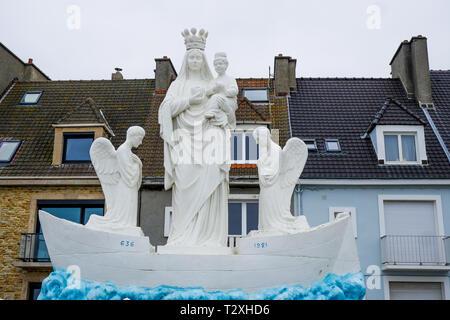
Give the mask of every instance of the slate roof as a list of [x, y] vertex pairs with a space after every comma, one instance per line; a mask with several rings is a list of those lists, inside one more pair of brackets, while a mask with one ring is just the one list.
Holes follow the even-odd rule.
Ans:
[[[159, 133], [158, 114], [159, 106], [165, 96], [160, 94], [155, 94], [154, 79], [142, 79], [134, 80], [53, 81], [17, 82], [0, 103], [0, 141], [7, 139], [22, 140], [23, 142], [9, 166], [0, 167], [0, 178], [13, 177], [71, 177], [95, 176], [95, 172], [91, 164], [64, 164], [57, 166], [52, 166], [54, 135], [53, 124], [98, 123], [106, 123], [116, 135], [110, 139], [116, 148], [125, 141], [127, 128], [134, 125], [142, 126], [147, 132], [142, 144], [136, 151], [143, 163], [143, 177], [152, 179], [156, 178], [161, 182], [164, 175], [163, 160], [163, 143]], [[239, 96], [239, 107], [237, 111], [237, 121], [251, 122], [271, 121], [268, 104], [253, 104], [245, 98]], [[286, 99], [284, 97], [284, 111], [282, 105], [277, 112], [271, 112], [280, 130], [287, 130], [287, 136], [283, 133], [283, 146], [289, 135]], [[26, 91], [44, 91], [37, 105], [33, 106], [18, 105]], [[230, 177], [250, 177], [257, 178], [256, 166], [250, 167], [232, 167]], [[250, 87], [264, 87], [268, 84], [267, 79], [237, 79], [240, 89]]]
[[[0, 177], [15, 176], [91, 176], [96, 175], [91, 164], [63, 164], [59, 166], [52, 166], [52, 161], [54, 137], [54, 129], [52, 125], [61, 122], [86, 121], [90, 123], [99, 114], [73, 112], [80, 108], [91, 107], [85, 103], [87, 99], [92, 99], [97, 107], [102, 110], [104, 115], [115, 134], [111, 141], [116, 148], [125, 140], [127, 127], [134, 125], [138, 125], [149, 131], [146, 121], [152, 107], [154, 86], [154, 79], [128, 80], [58, 81], [17, 82], [0, 104], [0, 139], [15, 139], [24, 141], [9, 166], [0, 167]], [[24, 93], [32, 90], [42, 90], [43, 93], [37, 105], [33, 106], [18, 105]], [[137, 151], [138, 156], [143, 157], [150, 151], [149, 139], [150, 135], [146, 135], [142, 146]]]
[[[304, 139], [313, 138], [317, 140], [318, 152], [309, 152], [309, 157], [301, 177], [303, 179], [450, 179], [450, 164], [430, 125], [424, 125], [428, 165], [378, 165], [376, 154], [370, 139], [361, 139], [373, 121], [379, 117], [379, 124], [393, 124], [397, 125], [408, 124], [420, 125], [427, 122], [425, 116], [415, 100], [407, 98], [400, 80], [387, 78], [297, 78], [298, 91], [291, 93], [289, 108], [292, 135]], [[433, 95], [436, 104], [435, 119], [441, 119], [441, 135], [447, 134], [450, 126], [450, 72], [431, 72]], [[326, 152], [324, 143], [327, 138], [338, 138], [342, 150], [339, 154]], [[399, 103], [385, 104], [390, 97]]]

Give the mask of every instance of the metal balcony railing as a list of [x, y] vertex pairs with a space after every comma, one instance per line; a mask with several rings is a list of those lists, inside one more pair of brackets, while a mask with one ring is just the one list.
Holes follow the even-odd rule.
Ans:
[[19, 253], [18, 259], [27, 262], [49, 262], [50, 258], [47, 249], [44, 238], [42, 233], [23, 233], [20, 240]]
[[448, 253], [450, 242], [448, 241], [448, 237], [438, 236], [426, 236], [404, 235], [386, 235], [381, 238], [382, 258], [382, 264], [402, 264], [425, 265], [444, 265], [448, 264], [446, 257], [450, 257]]

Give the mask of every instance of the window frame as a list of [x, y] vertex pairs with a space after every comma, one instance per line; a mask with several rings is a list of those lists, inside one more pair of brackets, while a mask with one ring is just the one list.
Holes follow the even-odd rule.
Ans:
[[12, 143], [17, 143], [17, 144], [14, 150], [11, 154], [8, 160], [0, 160], [0, 165], [4, 164], [8, 164], [12, 161], [18, 150], [22, 144], [23, 140], [3, 140], [1, 141], [0, 142], [0, 149], [4, 142], [5, 143], [9, 143], [14, 142]]
[[329, 221], [331, 222], [336, 220], [336, 213], [346, 212], [344, 211], [350, 212], [351, 219], [354, 236], [355, 239], [357, 239], [357, 217], [356, 208], [354, 207], [329, 207]]
[[39, 210], [43, 207], [50, 207], [54, 208], [63, 207], [77, 208], [81, 208], [80, 217], [80, 225], [84, 221], [86, 208], [97, 208], [103, 207], [103, 217], [106, 212], [106, 201], [101, 199], [87, 199], [85, 200], [37, 200], [36, 207], [37, 212], [36, 213], [38, 218], [37, 219], [35, 229], [35, 233], [38, 233], [40, 228], [39, 216], [38, 214]]
[[[379, 165], [423, 165], [428, 164], [428, 160], [426, 152], [426, 144], [424, 130], [424, 126], [398, 125], [377, 125], [375, 129], [375, 136], [371, 135], [371, 139], [374, 146], [375, 151], [377, 155]], [[384, 140], [385, 134], [404, 135], [411, 134], [415, 134], [416, 152], [416, 161], [386, 161], [385, 144]]]
[[[335, 138], [326, 138], [324, 142], [326, 151], [330, 153], [338, 153], [342, 151], [340, 141], [339, 143], [339, 139]], [[328, 147], [328, 142], [336, 142], [338, 146], [338, 150], [330, 150]]]
[[242, 128], [237, 128], [233, 130], [231, 130], [231, 137], [233, 137], [233, 134], [239, 134], [241, 135], [242, 155], [242, 160], [237, 160], [231, 159], [232, 154], [231, 150], [234, 146], [233, 142], [230, 141], [230, 156], [231, 164], [257, 164], [257, 163], [259, 156], [259, 144], [256, 144], [257, 151], [256, 158], [255, 160], [246, 160], [246, 138], [245, 140], [246, 135], [252, 135], [254, 129]]
[[[18, 104], [21, 105], [26, 106], [37, 105], [40, 100], [41, 96], [42, 98], [43, 91], [37, 90], [32, 90], [34, 91], [29, 91], [25, 92], [21, 99], [20, 103]], [[27, 94], [39, 94], [39, 95], [35, 102], [25, 102], [25, 98]]]
[[[386, 149], [386, 145], [384, 145], [386, 158], [385, 163], [388, 164], [419, 164], [419, 154], [417, 146], [418, 146], [418, 142], [417, 133], [415, 132], [391, 132], [385, 131], [383, 134], [383, 141], [387, 135], [396, 136], [397, 136], [398, 145], [399, 161], [388, 161], [387, 158]], [[402, 136], [414, 136], [415, 150], [416, 161], [404, 160], [403, 155], [403, 151]]]
[[[91, 160], [68, 160], [66, 159], [67, 147], [67, 143], [66, 143], [68, 138], [77, 139], [82, 139], [82, 137], [92, 137], [93, 142], [95, 139], [95, 132], [63, 132], [63, 140], [62, 159], [62, 163], [65, 164], [76, 164], [91, 163]], [[89, 150], [88, 153], [89, 155]]]
[[[248, 99], [250, 102], [255, 103], [268, 103], [269, 101], [269, 92], [267, 87], [255, 87], [253, 88], [243, 88], [242, 91], [242, 96]], [[266, 93], [266, 99], [264, 100], [252, 100], [248, 98], [245, 94], [246, 91], [262, 91], [263, 89]]]
[[386, 230], [384, 208], [384, 201], [397, 201], [412, 202], [416, 201], [418, 202], [429, 201], [434, 203], [434, 212], [437, 225], [437, 232], [436, 236], [444, 236], [445, 234], [444, 229], [442, 207], [441, 195], [393, 195], [379, 194], [378, 198], [380, 237], [381, 238], [387, 235]]

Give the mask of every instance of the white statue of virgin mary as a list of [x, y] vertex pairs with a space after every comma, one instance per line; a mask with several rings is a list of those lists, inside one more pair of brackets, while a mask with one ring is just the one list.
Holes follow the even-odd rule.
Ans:
[[206, 39], [208, 34], [202, 28], [197, 35], [197, 30], [193, 28], [182, 32], [187, 50], [178, 77], [171, 83], [165, 98], [159, 107], [159, 116], [160, 132], [164, 145], [165, 190], [172, 188], [172, 206], [173, 210], [172, 221], [166, 248], [177, 247], [226, 247], [228, 223], [228, 174], [230, 166], [224, 158], [212, 162], [205, 161], [210, 151], [209, 137], [214, 136], [222, 139], [216, 139], [216, 146], [222, 147], [226, 146], [226, 138], [225, 129], [210, 124], [204, 115], [208, 99], [206, 92], [213, 82], [213, 76], [208, 65], [204, 52]]

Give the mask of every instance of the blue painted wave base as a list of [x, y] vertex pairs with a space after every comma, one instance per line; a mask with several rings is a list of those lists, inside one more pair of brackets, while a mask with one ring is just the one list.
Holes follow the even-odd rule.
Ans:
[[297, 285], [283, 286], [267, 289], [250, 294], [240, 289], [225, 291], [218, 291], [210, 292], [200, 287], [191, 287], [187, 288], [168, 286], [160, 286], [153, 288], [140, 287], [134, 286], [118, 287], [112, 283], [100, 283], [82, 280], [75, 281], [72, 275], [64, 270], [53, 271], [43, 282], [38, 300], [122, 300], [126, 299], [133, 300], [361, 300], [365, 296], [366, 290], [364, 283], [364, 277], [361, 272], [340, 276], [333, 274], [329, 274], [321, 281], [316, 282], [307, 288]]

